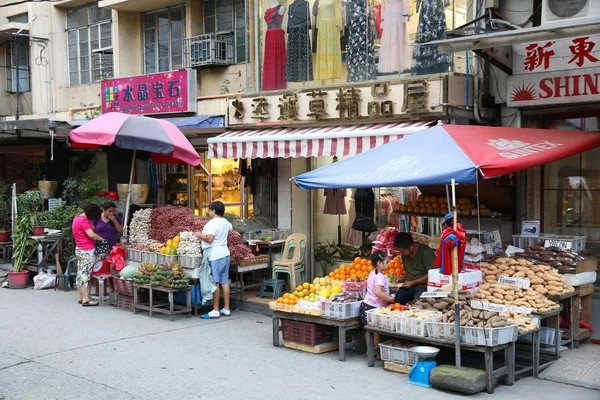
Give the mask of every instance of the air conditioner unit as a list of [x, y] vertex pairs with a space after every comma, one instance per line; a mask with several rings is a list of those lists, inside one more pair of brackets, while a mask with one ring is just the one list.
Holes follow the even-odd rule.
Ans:
[[542, 0], [542, 25], [558, 25], [580, 20], [592, 19], [600, 17], [600, 0]]

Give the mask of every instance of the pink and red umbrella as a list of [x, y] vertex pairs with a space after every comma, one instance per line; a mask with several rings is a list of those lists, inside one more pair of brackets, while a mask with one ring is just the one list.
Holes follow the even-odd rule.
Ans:
[[186, 164], [196, 166], [200, 164], [200, 157], [185, 135], [173, 124], [168, 121], [152, 118], [113, 112], [103, 115], [71, 131], [69, 137], [74, 148], [92, 149], [96, 150], [103, 146], [115, 146], [119, 148], [151, 152], [151, 159], [155, 162]]

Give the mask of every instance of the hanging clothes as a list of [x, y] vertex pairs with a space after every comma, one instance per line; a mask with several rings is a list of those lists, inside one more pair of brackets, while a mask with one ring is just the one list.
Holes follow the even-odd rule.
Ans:
[[268, 28], [265, 35], [265, 40], [262, 91], [284, 89], [287, 87], [285, 77], [286, 57], [285, 34], [281, 26], [283, 19], [283, 6], [279, 5], [267, 9], [264, 16]]
[[439, 53], [437, 45], [433, 45], [419, 44], [437, 40], [442, 40], [445, 38], [446, 22], [445, 14], [443, 4], [443, 0], [417, 0], [417, 11], [419, 14], [419, 20], [417, 33], [417, 37], [413, 51], [413, 72], [417, 75], [444, 73], [448, 71], [449, 61], [448, 53]]
[[410, 5], [409, 0], [384, 0], [383, 7], [383, 31], [379, 56], [378, 72], [383, 73], [387, 73], [402, 72], [409, 69], [410, 65], [408, 61], [410, 56], [408, 32], [407, 27], [408, 19], [410, 15]]
[[342, 69], [340, 39], [340, 34], [342, 27], [342, 8], [340, 0], [319, 0], [318, 5], [318, 11], [316, 25], [318, 29], [315, 78], [320, 80], [335, 79], [341, 76]]
[[288, 49], [285, 78], [289, 82], [304, 82], [313, 80], [313, 74], [312, 57], [309, 32], [311, 23], [308, 0], [295, 0], [288, 9], [288, 23], [287, 27], [288, 37]]
[[375, 24], [375, 28], [377, 36], [377, 40], [382, 38], [382, 11], [381, 4], [377, 3], [372, 6], [374, 14]]
[[348, 207], [349, 224], [346, 232], [345, 243], [355, 245], [353, 246], [358, 246], [362, 245], [362, 233], [359, 231], [352, 228], [356, 218], [355, 200], [351, 198], [349, 209]]
[[371, 22], [372, 16], [368, 2], [368, 0], [349, 0], [350, 9], [349, 22], [349, 32], [348, 55], [348, 73], [347, 82], [354, 82], [372, 80], [376, 79], [376, 70], [374, 48], [374, 41], [375, 37], [374, 28]]
[[358, 188], [355, 193], [355, 204], [357, 215], [352, 227], [354, 229], [361, 232], [371, 233], [378, 230], [377, 226], [374, 221], [375, 205], [375, 196], [373, 190], [369, 188]]
[[323, 213], [327, 215], [343, 215], [347, 214], [345, 199], [346, 195], [346, 189], [324, 189], [324, 195], [326, 198]]

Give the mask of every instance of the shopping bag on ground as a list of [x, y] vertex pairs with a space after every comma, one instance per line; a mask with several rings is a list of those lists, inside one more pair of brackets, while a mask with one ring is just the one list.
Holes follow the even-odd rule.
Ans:
[[36, 275], [33, 279], [34, 283], [34, 289], [39, 290], [53, 288], [55, 281], [55, 277], [54, 273], [42, 271]]

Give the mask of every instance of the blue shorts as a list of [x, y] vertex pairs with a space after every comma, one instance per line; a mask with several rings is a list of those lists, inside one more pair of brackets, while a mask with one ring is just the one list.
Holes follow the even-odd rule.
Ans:
[[230, 256], [227, 256], [213, 261], [209, 261], [211, 269], [212, 276], [214, 283], [227, 284], [229, 283], [229, 274], [230, 260]]

